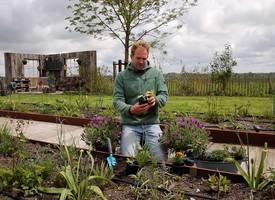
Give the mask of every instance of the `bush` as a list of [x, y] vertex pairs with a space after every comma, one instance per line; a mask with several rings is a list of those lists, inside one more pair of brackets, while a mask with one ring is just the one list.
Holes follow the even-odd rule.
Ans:
[[193, 118], [188, 118], [180, 117], [170, 124], [168, 129], [161, 140], [161, 144], [165, 146], [167, 148], [173, 149], [175, 151], [185, 151], [186, 155], [193, 158], [198, 158], [202, 156], [205, 152], [207, 148], [207, 146], [209, 142], [209, 134], [206, 130], [202, 123], [200, 123], [197, 119]]
[[91, 116], [89, 125], [84, 129], [83, 138], [87, 144], [91, 145], [93, 147], [106, 147], [108, 146], [107, 142], [107, 138], [110, 138], [111, 141], [113, 146], [114, 147], [118, 146], [120, 138], [121, 129], [119, 124], [112, 117], [102, 116], [101, 116], [96, 115], [92, 117]]

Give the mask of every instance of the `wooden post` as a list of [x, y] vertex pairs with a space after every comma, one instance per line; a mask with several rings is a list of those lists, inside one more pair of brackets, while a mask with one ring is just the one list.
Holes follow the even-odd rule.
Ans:
[[114, 60], [113, 63], [113, 79], [114, 81], [117, 74], [116, 66], [116, 62]]
[[120, 60], [118, 60], [118, 66], [119, 68], [118, 69], [120, 73], [122, 70], [122, 61]]

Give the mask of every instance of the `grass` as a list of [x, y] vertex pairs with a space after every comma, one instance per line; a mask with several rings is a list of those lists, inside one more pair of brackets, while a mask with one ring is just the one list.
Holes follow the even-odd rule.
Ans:
[[[273, 102], [272, 97], [234, 97], [216, 96], [211, 98], [211, 102], [216, 101], [216, 106], [217, 112], [226, 114], [234, 112], [237, 109], [247, 110], [250, 115], [257, 116], [261, 116], [272, 115], [272, 108]], [[169, 112], [194, 112], [205, 113], [208, 111], [209, 101], [209, 96], [170, 96], [167, 105], [163, 109], [164, 111]], [[66, 101], [74, 103], [78, 99], [84, 96], [73, 94], [14, 94], [10, 96], [0, 96], [0, 102], [5, 101], [9, 101], [29, 103], [42, 103], [55, 104], [57, 99], [65, 99]], [[87, 96], [90, 106], [96, 106], [100, 100], [100, 96], [89, 95]], [[112, 96], [102, 96], [103, 100], [103, 107], [112, 107]]]
[[[213, 98], [217, 101], [217, 110], [219, 113], [223, 113], [227, 114], [231, 112], [235, 112], [235, 109], [248, 109], [249, 114], [256, 116], [265, 116], [268, 112], [272, 113], [272, 97], [232, 97], [218, 96]], [[169, 102], [164, 109], [165, 111], [184, 112], [194, 112], [207, 113], [209, 104], [207, 99], [210, 97], [204, 96], [187, 96], [183, 97], [169, 97]]]

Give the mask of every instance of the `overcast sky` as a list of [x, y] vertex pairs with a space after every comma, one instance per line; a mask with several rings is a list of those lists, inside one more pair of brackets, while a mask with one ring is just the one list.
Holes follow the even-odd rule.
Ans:
[[[209, 64], [213, 56], [216, 51], [221, 52], [224, 48], [225, 43], [231, 44], [233, 51], [233, 56], [239, 64], [234, 68], [234, 72], [275, 72], [275, 0], [199, 0], [197, 6], [190, 9], [185, 16], [185, 25], [181, 30], [175, 33], [165, 40], [166, 45], [167, 55], [161, 55], [157, 50], [153, 50], [150, 58], [161, 65], [163, 72], [180, 72], [183, 65], [185, 65], [188, 71], [205, 67]], [[70, 1], [66, 0], [0, 0], [0, 75], [4, 76], [4, 52], [33, 53], [39, 53], [43, 54], [54, 53], [60, 53], [89, 50], [97, 50], [97, 66], [112, 66], [112, 62], [119, 59], [123, 59], [123, 47], [118, 41], [111, 39], [107, 39], [99, 41], [82, 34], [69, 32], [64, 29], [67, 23], [64, 19], [70, 14], [66, 7]]]

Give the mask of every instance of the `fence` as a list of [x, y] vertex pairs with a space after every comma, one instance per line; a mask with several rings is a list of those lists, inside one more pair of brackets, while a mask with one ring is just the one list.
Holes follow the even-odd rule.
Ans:
[[[262, 75], [258, 74], [246, 75], [242, 75], [236, 74], [228, 81], [227, 86], [224, 91], [221, 91], [222, 85], [219, 83], [214, 83], [211, 78], [209, 74], [185, 74], [180, 76], [172, 77], [166, 77], [166, 82], [169, 92], [169, 96], [204, 96], [212, 94], [216, 95], [237, 96], [268, 96], [272, 94], [272, 90], [274, 93], [275, 87], [275, 74], [268, 74]], [[112, 95], [113, 86], [113, 82], [112, 77], [102, 77], [100, 84], [100, 90], [102, 94], [108, 95]]]
[[167, 79], [167, 84], [169, 91], [170, 96], [181, 96], [186, 95], [203, 96], [212, 94], [216, 95], [237, 96], [266, 96], [270, 95], [275, 88], [275, 78], [274, 74], [266, 75], [255, 74], [245, 75], [240, 75], [236, 74], [228, 81], [224, 90], [222, 90], [222, 84], [213, 82], [209, 74], [184, 74], [186, 75], [179, 76], [175, 79]]

